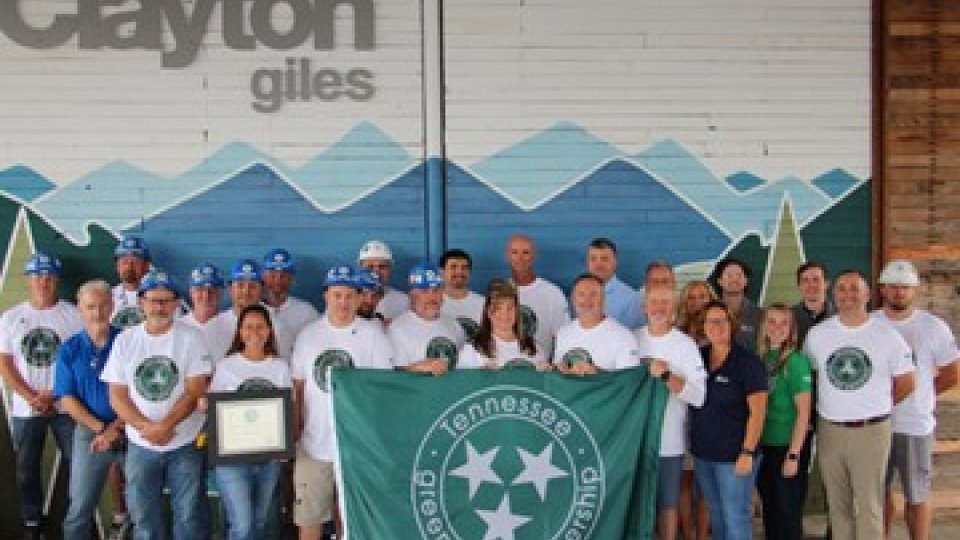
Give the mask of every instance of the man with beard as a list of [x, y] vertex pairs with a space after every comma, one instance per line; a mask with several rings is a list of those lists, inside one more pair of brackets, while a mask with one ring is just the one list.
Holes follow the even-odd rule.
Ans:
[[206, 486], [203, 452], [194, 441], [204, 425], [204, 415], [196, 409], [197, 401], [204, 393], [212, 365], [211, 355], [200, 331], [175, 319], [179, 295], [167, 272], [154, 268], [144, 276], [139, 289], [140, 301], [145, 314], [144, 322], [125, 331], [117, 338], [102, 374], [102, 380], [110, 384], [110, 403], [123, 422], [129, 443], [124, 472], [128, 480], [127, 500], [136, 533], [141, 538], [164, 538], [166, 530], [162, 499], [164, 487], [169, 488], [174, 540], [197, 539], [203, 527], [201, 505]]
[[914, 392], [894, 407], [891, 420], [893, 436], [886, 480], [885, 530], [889, 534], [894, 512], [891, 489], [895, 472], [899, 475], [905, 500], [904, 516], [911, 540], [925, 540], [930, 537], [931, 521], [930, 495], [934, 438], [936, 397], [956, 385], [958, 363], [960, 356], [955, 337], [945, 322], [929, 312], [915, 307], [919, 277], [913, 264], [905, 260], [895, 260], [888, 263], [879, 277], [880, 292], [884, 302], [883, 309], [875, 311], [873, 316], [893, 326], [912, 349], [916, 370], [916, 384]]
[[388, 332], [394, 351], [394, 365], [401, 370], [424, 372], [440, 375], [456, 365], [459, 350], [466, 338], [462, 329], [455, 319], [449, 315], [442, 313], [443, 295], [443, 281], [438, 267], [430, 263], [421, 263], [410, 270], [408, 283], [411, 309], [397, 317], [390, 325]]
[[147, 243], [143, 238], [136, 236], [122, 236], [115, 247], [114, 256], [116, 271], [119, 281], [112, 289], [114, 312], [111, 317], [111, 321], [114, 326], [123, 329], [140, 324], [143, 320], [144, 314], [139, 304], [137, 295], [140, 282], [151, 266], [151, 254]]
[[394, 264], [394, 260], [391, 249], [383, 242], [378, 240], [372, 240], [365, 243], [361, 248], [357, 259], [358, 265], [373, 271], [379, 275], [381, 284], [383, 288], [383, 296], [378, 304], [376, 312], [380, 312], [387, 324], [394, 318], [409, 309], [409, 300], [406, 294], [391, 287], [391, 277]]
[[43, 496], [42, 457], [48, 429], [51, 430], [66, 464], [70, 464], [74, 421], [53, 402], [53, 360], [62, 342], [83, 329], [83, 323], [76, 308], [71, 304], [57, 298], [57, 288], [62, 265], [59, 260], [45, 253], [35, 253], [27, 262], [24, 270], [29, 286], [29, 299], [7, 310], [0, 319], [0, 375], [13, 393], [10, 411], [13, 444], [17, 462], [16, 472], [21, 512], [26, 538], [41, 538], [43, 514]]
[[264, 302], [270, 309], [275, 320], [279, 320], [294, 336], [306, 325], [320, 317], [317, 311], [308, 301], [289, 295], [296, 273], [296, 265], [291, 255], [287, 250], [280, 248], [274, 248], [267, 252], [262, 261]]
[[483, 318], [484, 296], [469, 290], [470, 279], [472, 267], [472, 259], [468, 253], [459, 249], [449, 249], [441, 256], [439, 265], [442, 270], [443, 292], [442, 312], [455, 318], [461, 326], [468, 338], [472, 339], [475, 335]]
[[383, 297], [383, 287], [380, 281], [379, 275], [374, 271], [358, 266], [355, 270], [360, 293], [359, 303], [357, 313], [358, 317], [380, 323], [382, 328], [385, 323], [383, 315], [377, 311], [377, 307], [380, 301]]

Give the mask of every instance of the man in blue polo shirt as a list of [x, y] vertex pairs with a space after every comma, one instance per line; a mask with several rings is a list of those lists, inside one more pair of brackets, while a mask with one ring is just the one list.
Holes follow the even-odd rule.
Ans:
[[600, 237], [591, 241], [587, 250], [587, 270], [603, 282], [605, 297], [605, 313], [632, 331], [643, 325], [645, 321], [640, 296], [637, 291], [619, 279], [616, 274], [617, 266], [617, 247], [610, 239]]
[[110, 285], [99, 279], [82, 284], [77, 293], [77, 303], [84, 329], [64, 342], [57, 352], [55, 366], [54, 397], [75, 422], [69, 491], [70, 505], [63, 526], [65, 540], [85, 540], [90, 537], [94, 515], [111, 463], [122, 463], [124, 442], [123, 425], [110, 405], [108, 385], [99, 379], [119, 330], [110, 324], [113, 304]]

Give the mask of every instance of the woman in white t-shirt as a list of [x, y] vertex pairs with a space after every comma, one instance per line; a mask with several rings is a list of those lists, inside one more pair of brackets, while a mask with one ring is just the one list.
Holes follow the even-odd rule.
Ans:
[[[291, 387], [291, 376], [287, 361], [277, 357], [277, 345], [269, 312], [262, 305], [254, 304], [243, 309], [239, 315], [236, 332], [226, 357], [218, 363], [210, 385], [210, 392], [256, 393], [264, 390]], [[273, 459], [259, 462], [215, 466], [214, 471], [225, 510], [229, 540], [250, 540], [268, 537], [278, 520], [278, 516], [274, 515], [279, 507], [275, 500], [282, 469], [282, 463]]]
[[516, 287], [506, 281], [495, 280], [490, 284], [486, 297], [481, 325], [474, 340], [465, 344], [460, 354], [459, 368], [499, 369], [505, 367], [527, 367], [541, 370], [550, 368], [542, 351], [538, 350], [535, 339], [523, 330]]

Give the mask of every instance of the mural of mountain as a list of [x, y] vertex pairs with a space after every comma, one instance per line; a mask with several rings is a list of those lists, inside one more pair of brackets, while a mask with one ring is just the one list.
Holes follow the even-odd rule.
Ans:
[[766, 183], [763, 179], [751, 173], [744, 171], [739, 171], [727, 177], [725, 182], [738, 192], [745, 192], [755, 188]]
[[138, 221], [229, 177], [256, 162], [267, 164], [298, 186], [317, 207], [326, 210], [334, 210], [371, 191], [381, 184], [410, 170], [416, 162], [401, 145], [388, 138], [380, 129], [368, 122], [361, 122], [331, 146], [297, 170], [243, 142], [234, 142], [226, 145], [203, 160], [197, 165], [175, 178], [165, 178], [121, 161], [110, 163], [48, 194], [37, 201], [36, 208], [75, 240], [83, 241], [87, 222], [98, 222], [116, 231], [134, 226]]
[[[227, 270], [238, 258], [248, 257], [258, 259], [272, 247], [284, 247], [292, 252], [298, 262], [298, 273], [293, 293], [315, 302], [319, 300], [323, 274], [333, 264], [353, 264], [359, 247], [368, 239], [381, 239], [393, 248], [397, 266], [404, 270], [424, 257], [424, 230], [423, 167], [415, 167], [402, 176], [336, 213], [319, 211], [309, 199], [277, 170], [266, 164], [255, 164], [219, 183], [145, 219], [141, 226], [130, 229], [148, 240], [157, 263], [184, 282], [193, 266], [207, 259]], [[393, 281], [400, 284], [404, 277], [396, 275]], [[260, 224], [260, 229], [251, 230], [251, 224]]]
[[797, 302], [801, 299], [796, 281], [795, 271], [805, 260], [802, 244], [793, 218], [793, 214], [789, 199], [784, 199], [781, 209], [778, 226], [770, 252], [768, 264], [763, 282], [763, 292], [761, 296], [763, 305], [779, 302], [791, 305]]
[[59, 285], [59, 291], [61, 298], [73, 299], [77, 288], [85, 281], [96, 278], [100, 278], [112, 283], [115, 279], [115, 266], [112, 254], [118, 237], [98, 224], [90, 224], [85, 235], [90, 241], [83, 244], [76, 244], [66, 237], [44, 218], [31, 209], [25, 209], [35, 250], [55, 254], [61, 261], [64, 268]]
[[[20, 203], [14, 200], [5, 194], [0, 193], [0, 248], [3, 255], [7, 254], [14, 231], [17, 224], [19, 211], [21, 207]], [[3, 268], [5, 274], [7, 269]]]
[[16, 165], [0, 171], [0, 190], [20, 199], [24, 201], [31, 201], [53, 189], [55, 184], [39, 173], [28, 167], [20, 165]]
[[626, 160], [614, 159], [587, 177], [531, 211], [522, 211], [503, 195], [453, 163], [448, 164], [448, 245], [468, 250], [475, 258], [474, 285], [482, 289], [489, 278], [506, 273], [503, 251], [504, 243], [511, 233], [535, 231], [539, 272], [549, 279], [568, 285], [584, 268], [584, 253], [589, 240], [599, 236], [610, 237], [619, 247], [620, 278], [631, 284], [640, 283], [646, 264], [656, 259], [665, 259], [674, 264], [703, 260], [720, 254], [730, 241], [723, 231], [675, 193], [644, 171]]
[[577, 181], [581, 177], [605, 161], [621, 154], [616, 148], [591, 134], [583, 128], [570, 122], [560, 122], [547, 129], [500, 151], [485, 159], [470, 166], [469, 170], [504, 192], [522, 208], [530, 209], [543, 202], [564, 186]]
[[[845, 269], [857, 269], [869, 276], [871, 271], [871, 246], [872, 242], [871, 221], [871, 182], [863, 182], [805, 226], [800, 233], [807, 259], [821, 262], [826, 265], [831, 276]], [[857, 239], [855, 247], [851, 247], [851, 239]]]
[[832, 198], [837, 198], [843, 195], [851, 188], [857, 184], [859, 180], [842, 169], [835, 168], [811, 180], [811, 183]]

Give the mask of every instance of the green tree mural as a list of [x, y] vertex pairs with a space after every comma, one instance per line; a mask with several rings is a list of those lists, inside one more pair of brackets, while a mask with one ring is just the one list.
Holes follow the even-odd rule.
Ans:
[[795, 274], [796, 268], [804, 262], [803, 249], [800, 238], [797, 232], [791, 202], [786, 198], [782, 202], [776, 235], [770, 252], [766, 275], [762, 305], [768, 305], [775, 302], [780, 302], [791, 305], [799, 301], [801, 297], [796, 285]]

